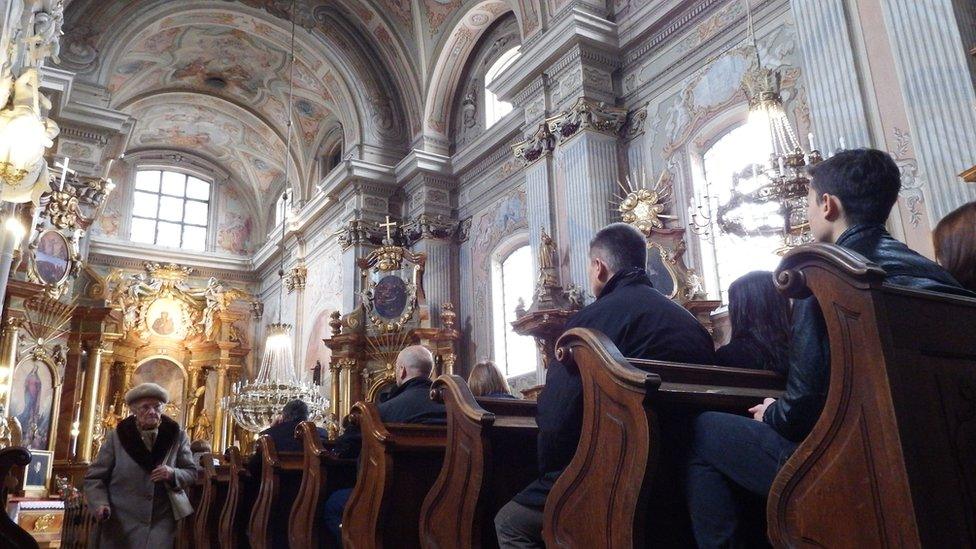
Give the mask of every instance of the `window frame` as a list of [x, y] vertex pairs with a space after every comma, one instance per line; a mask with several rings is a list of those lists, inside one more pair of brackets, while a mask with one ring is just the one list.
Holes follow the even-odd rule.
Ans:
[[[510, 379], [538, 372], [539, 358], [539, 353], [534, 341], [532, 343], [532, 368], [527, 368], [523, 371], [512, 372], [509, 363], [508, 350], [508, 338], [510, 333], [514, 333], [511, 329], [510, 324], [505, 317], [507, 307], [505, 291], [504, 265], [517, 251], [526, 250], [529, 256], [530, 280], [535, 281], [531, 274], [534, 270], [532, 262], [532, 250], [526, 234], [500, 244], [492, 255], [490, 278], [490, 303], [492, 352], [495, 362], [502, 371], [507, 379]], [[531, 301], [525, 301], [526, 309], [531, 305]], [[530, 339], [532, 337], [518, 335]]]
[[[142, 164], [136, 167], [134, 171], [131, 185], [132, 208], [129, 217], [129, 240], [136, 243], [153, 246], [163, 246], [167, 248], [189, 253], [206, 253], [210, 248], [210, 241], [212, 234], [211, 228], [214, 222], [214, 204], [216, 182], [214, 178], [196, 171], [169, 165]], [[179, 221], [173, 221], [160, 218], [160, 210], [163, 197], [182, 199], [184, 219], [187, 202], [204, 203], [207, 207], [207, 216], [205, 225], [187, 222], [183, 219]], [[158, 243], [159, 233], [159, 226], [160, 222], [180, 225], [180, 243], [178, 247], [165, 246]], [[139, 193], [150, 194], [157, 196], [156, 213], [154, 218], [135, 214], [135, 202]], [[152, 243], [133, 240], [133, 226], [136, 219], [152, 221], [156, 224]], [[182, 196], [167, 194], [163, 193], [162, 181], [165, 173], [171, 173], [180, 175], [184, 178]], [[184, 247], [184, 232], [186, 227], [199, 228], [204, 229], [202, 249], [190, 249]], [[159, 172], [159, 185], [158, 190], [154, 192], [137, 188], [137, 182], [140, 172]], [[190, 177], [203, 181], [208, 184], [208, 193], [206, 199], [190, 198], [187, 194], [187, 185]]]

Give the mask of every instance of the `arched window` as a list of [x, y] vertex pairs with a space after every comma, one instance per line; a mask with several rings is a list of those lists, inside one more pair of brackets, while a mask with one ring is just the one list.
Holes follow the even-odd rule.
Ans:
[[[702, 238], [702, 258], [706, 286], [711, 297], [728, 302], [728, 287], [736, 279], [753, 270], [775, 270], [781, 258], [776, 252], [782, 245], [782, 239], [775, 235], [740, 236], [724, 232], [718, 225], [717, 205], [727, 203], [735, 186], [743, 191], [756, 188], [766, 177], [758, 167], [767, 162], [771, 151], [768, 139], [758, 138], [750, 125], [740, 125], [724, 134], [701, 155], [702, 169], [695, 182], [695, 192], [697, 203], [707, 210], [708, 236]], [[779, 216], [777, 204], [772, 203], [763, 205], [740, 205], [745, 220], [770, 220]]]
[[275, 227], [280, 226], [282, 222], [288, 219], [291, 214], [291, 208], [292, 204], [291, 195], [291, 189], [287, 189], [280, 195], [276, 204], [275, 215]]
[[489, 88], [498, 74], [505, 70], [519, 58], [521, 54], [518, 47], [515, 47], [502, 54], [489, 68], [486, 72], [484, 80], [485, 84], [485, 127], [488, 128], [492, 126], [512, 110], [511, 103], [501, 101]]
[[537, 351], [533, 337], [519, 335], [513, 331], [511, 324], [516, 318], [515, 311], [521, 302], [526, 308], [531, 303], [533, 291], [533, 282], [530, 246], [526, 245], [516, 249], [501, 260], [493, 263], [492, 282], [494, 353], [496, 363], [508, 377], [534, 372], [537, 364]]
[[206, 247], [211, 183], [193, 176], [173, 171], [151, 170], [141, 170], [136, 173], [130, 240], [137, 242], [194, 251], [204, 251]]

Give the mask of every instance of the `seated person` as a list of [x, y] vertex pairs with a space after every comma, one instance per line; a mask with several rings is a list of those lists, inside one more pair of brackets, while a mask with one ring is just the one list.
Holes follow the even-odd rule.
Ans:
[[945, 216], [936, 226], [933, 235], [936, 258], [939, 263], [949, 271], [963, 287], [976, 292], [976, 202], [970, 202]]
[[472, 393], [476, 397], [482, 396], [492, 398], [516, 398], [511, 393], [508, 383], [496, 365], [491, 361], [484, 361], [477, 364], [473, 367], [469, 375], [467, 382]]
[[[815, 424], [825, 403], [829, 380], [829, 342], [825, 321], [815, 296], [794, 303], [786, 395], [780, 400], [768, 399], [749, 410], [752, 417], [713, 412], [702, 413], [695, 421], [687, 481], [687, 494], [696, 541], [701, 548], [739, 546], [749, 532], [741, 526], [752, 521], [745, 511], [743, 495], [766, 497], [778, 471]], [[885, 270], [887, 283], [915, 288], [959, 294], [967, 294], [946, 271], [890, 236], [883, 226], [897, 199], [901, 184], [899, 168], [888, 154], [875, 150], [846, 150], [809, 168], [808, 216], [813, 237], [818, 242], [834, 243], [859, 253]]]
[[[628, 224], [614, 223], [600, 230], [590, 243], [588, 279], [596, 301], [580, 310], [567, 323], [566, 328], [590, 328], [604, 333], [625, 357], [708, 364], [714, 363], [714, 346], [710, 335], [691, 313], [656, 290], [645, 272], [647, 243], [642, 233]], [[575, 453], [581, 436], [583, 398], [581, 381], [578, 372], [572, 372], [558, 362], [551, 363], [537, 405], [539, 478], [514, 497], [494, 518], [500, 547], [543, 547], [542, 533], [543, 509], [548, 493]]]
[[[396, 388], [391, 392], [389, 398], [377, 405], [380, 417], [384, 423], [446, 424], [446, 410], [444, 405], [430, 400], [430, 391], [432, 383], [430, 377], [434, 364], [433, 354], [423, 345], [413, 345], [405, 348], [398, 354], [395, 365]], [[344, 508], [350, 496], [352, 489], [341, 489], [332, 493], [326, 502], [324, 512], [326, 525], [336, 541], [341, 543], [340, 527]], [[337, 452], [344, 457], [357, 457], [360, 453], [362, 441], [360, 428], [344, 423], [347, 427], [344, 433], [336, 441]]]
[[201, 467], [198, 472], [198, 484], [203, 482], [204, 478], [204, 469], [202, 468], [201, 459], [204, 455], [212, 453], [212, 449], [209, 441], [203, 440], [196, 440], [191, 442], [190, 447], [193, 463], [199, 467]]
[[[296, 428], [300, 422], [308, 420], [309, 412], [307, 404], [299, 399], [288, 401], [283, 408], [280, 420], [268, 428], [260, 432], [260, 435], [267, 435], [271, 437], [278, 452], [303, 452], [303, 442], [295, 436]], [[263, 459], [260, 451], [256, 451], [249, 459], [247, 466], [252, 479], [260, 479]], [[328, 436], [324, 428], [317, 428], [318, 433], [322, 440], [327, 440]]]
[[789, 333], [789, 300], [778, 291], [774, 285], [772, 273], [765, 271], [754, 271], [740, 277], [731, 284], [728, 291], [729, 301], [728, 307], [732, 333], [729, 343], [716, 351], [716, 364], [723, 366], [771, 370], [785, 375], [788, 365]]

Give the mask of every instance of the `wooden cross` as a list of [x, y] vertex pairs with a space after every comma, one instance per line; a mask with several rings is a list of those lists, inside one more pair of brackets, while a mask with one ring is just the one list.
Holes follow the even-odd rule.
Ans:
[[387, 239], [392, 241], [391, 228], [397, 226], [396, 222], [391, 222], [389, 215], [385, 216], [386, 222], [378, 225], [381, 227], [386, 227]]

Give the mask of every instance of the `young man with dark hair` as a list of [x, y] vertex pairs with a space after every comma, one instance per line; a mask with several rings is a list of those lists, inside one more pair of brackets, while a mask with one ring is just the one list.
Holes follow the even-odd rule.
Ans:
[[[614, 223], [599, 231], [590, 243], [588, 277], [592, 293], [598, 298], [567, 321], [566, 328], [590, 328], [604, 333], [625, 357], [708, 364], [714, 362], [714, 347], [710, 335], [689, 312], [654, 289], [646, 271], [646, 239], [636, 228], [623, 223]], [[500, 547], [543, 547], [542, 532], [543, 508], [549, 491], [573, 457], [581, 435], [582, 421], [582, 387], [579, 375], [556, 362], [549, 365], [543, 391], [539, 397], [537, 413], [539, 478], [501, 509], [494, 520]]]
[[[748, 411], [753, 418], [717, 412], [704, 413], [695, 420], [687, 483], [688, 499], [696, 541], [701, 548], [742, 546], [747, 533], [740, 523], [745, 522], [744, 499], [750, 494], [766, 497], [777, 472], [816, 423], [824, 405], [829, 381], [829, 344], [825, 320], [815, 297], [795, 301], [786, 395], [778, 400], [768, 398]], [[902, 286], [964, 295], [969, 294], [941, 267], [913, 251], [887, 233], [883, 225], [897, 199], [901, 184], [899, 169], [889, 155], [878, 150], [861, 149], [842, 152], [809, 169], [808, 218], [815, 241], [835, 244], [857, 252], [886, 271], [886, 282]]]

